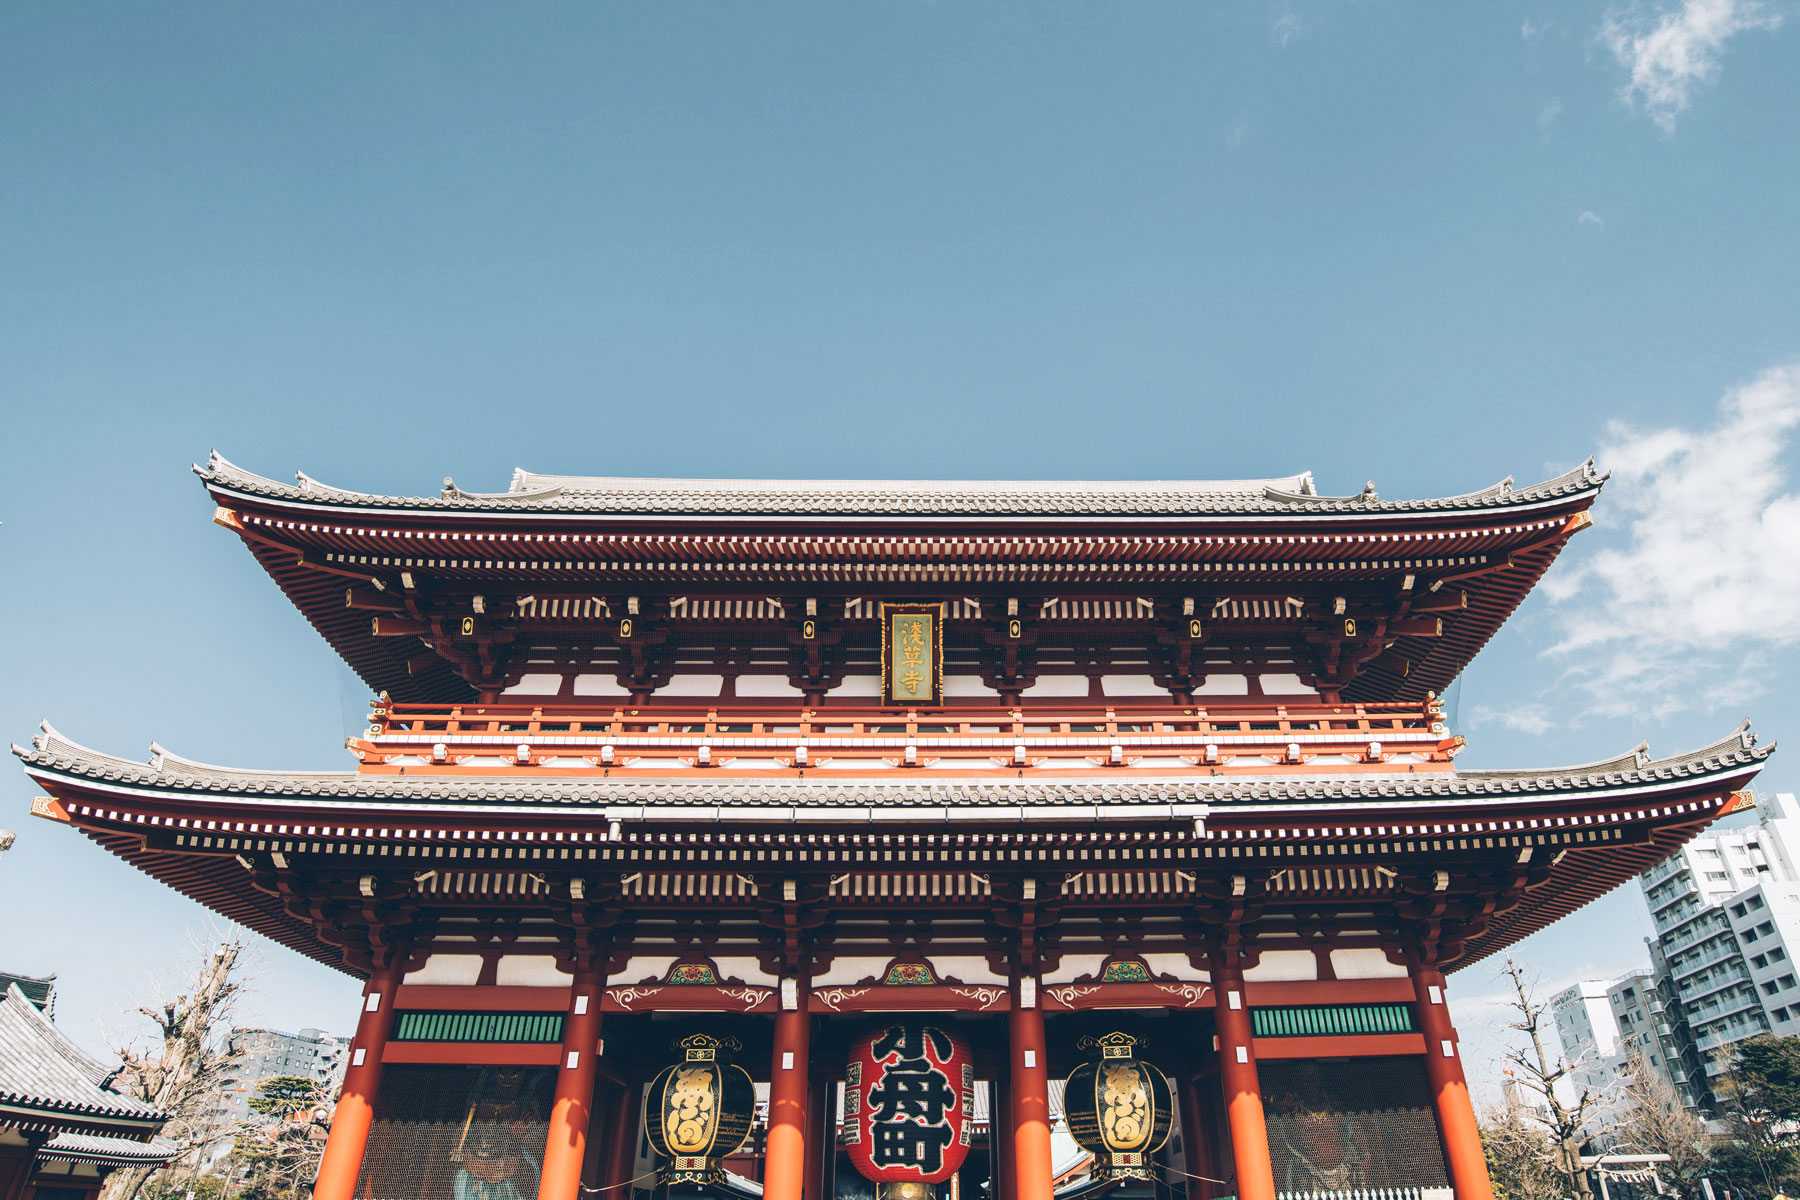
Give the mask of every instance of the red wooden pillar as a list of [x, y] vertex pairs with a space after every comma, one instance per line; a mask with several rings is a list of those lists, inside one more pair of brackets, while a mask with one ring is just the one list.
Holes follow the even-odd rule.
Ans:
[[990, 1106], [989, 1123], [990, 1157], [996, 1196], [1003, 1200], [1013, 1200], [1016, 1194], [1012, 1168], [1013, 1152], [1008, 1098], [1009, 1088], [1004, 1082], [997, 1081], [989, 1084]]
[[1445, 1159], [1457, 1200], [1494, 1200], [1474, 1111], [1457, 1050], [1458, 1039], [1448, 1015], [1444, 975], [1434, 967], [1415, 965], [1412, 972], [1419, 1023], [1426, 1042], [1425, 1064]]
[[763, 1192], [764, 1200], [803, 1200], [807, 1167], [809, 1132], [808, 1100], [810, 1023], [806, 989], [800, 988], [796, 998], [796, 1008], [779, 1011], [775, 1019]]
[[576, 969], [562, 1044], [562, 1052], [537, 1194], [540, 1200], [578, 1200], [593, 1105], [601, 1021], [601, 998], [604, 985], [603, 967], [586, 966]]
[[1275, 1189], [1248, 1004], [1241, 975], [1215, 972], [1214, 983], [1218, 998], [1215, 1016], [1219, 1045], [1220, 1075], [1236, 1171], [1238, 1200], [1275, 1200]]
[[601, 1183], [604, 1192], [600, 1200], [630, 1200], [639, 1144], [642, 1103], [642, 1086], [635, 1082], [626, 1082], [618, 1090], [610, 1122]]
[[808, 1103], [811, 1119], [806, 1150], [805, 1179], [803, 1189], [804, 1200], [826, 1200], [830, 1166], [829, 1158], [835, 1151], [835, 1081], [821, 1076], [812, 1076], [809, 1082]]
[[389, 965], [373, 973], [365, 988], [363, 1009], [351, 1044], [350, 1059], [312, 1193], [313, 1200], [353, 1200], [372, 1124], [374, 1103], [379, 1090], [382, 1056], [393, 1026], [395, 992], [404, 974], [406, 955], [398, 952]]
[[1209, 1131], [1201, 1105], [1200, 1095], [1192, 1077], [1184, 1073], [1179, 1083], [1178, 1101], [1182, 1123], [1183, 1168], [1190, 1174], [1186, 1189], [1189, 1200], [1211, 1200], [1216, 1194], [1213, 1182], [1219, 1175]]
[[1012, 1148], [1012, 1179], [1014, 1200], [1051, 1200], [1053, 1188], [1045, 1031], [1042, 1010], [1034, 1005], [1027, 1008], [1016, 1002], [1009, 1014], [1011, 1083], [1008, 1110]]

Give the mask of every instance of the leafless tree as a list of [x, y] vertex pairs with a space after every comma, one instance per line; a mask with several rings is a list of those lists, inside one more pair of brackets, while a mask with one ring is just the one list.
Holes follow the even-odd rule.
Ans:
[[1668, 1155], [1667, 1172], [1681, 1187], [1700, 1176], [1708, 1162], [1708, 1137], [1704, 1121], [1685, 1106], [1673, 1084], [1640, 1054], [1633, 1052], [1628, 1059], [1623, 1110], [1614, 1134], [1621, 1152]]
[[[162, 1134], [183, 1147], [185, 1169], [197, 1171], [205, 1148], [218, 1137], [216, 1105], [223, 1077], [237, 1057], [227, 1046], [231, 1015], [245, 984], [236, 971], [245, 946], [235, 934], [204, 951], [187, 991], [136, 1010], [157, 1027], [149, 1047], [141, 1051], [127, 1045], [118, 1051], [124, 1064], [112, 1086], [171, 1114]], [[141, 1167], [116, 1169], [103, 1186], [100, 1200], [132, 1200], [156, 1168]]]
[[[1595, 1127], [1612, 1098], [1587, 1086], [1579, 1073], [1584, 1061], [1567, 1062], [1560, 1054], [1553, 1057], [1546, 1048], [1545, 1038], [1549, 1015], [1548, 1005], [1537, 1000], [1535, 980], [1528, 979], [1524, 969], [1509, 956], [1502, 973], [1511, 981], [1515, 997], [1506, 1003], [1513, 1017], [1506, 1027], [1524, 1036], [1528, 1046], [1516, 1046], [1504, 1056], [1514, 1068], [1517, 1085], [1531, 1095], [1533, 1102], [1521, 1109], [1545, 1128], [1556, 1174], [1577, 1197], [1592, 1195], [1586, 1177], [1579, 1163], [1582, 1141], [1607, 1131]], [[1566, 1083], [1573, 1100], [1565, 1100], [1559, 1089]]]
[[1481, 1135], [1492, 1184], [1498, 1200], [1533, 1200], [1561, 1193], [1553, 1145], [1544, 1124], [1527, 1111], [1527, 1107], [1509, 1097], [1508, 1102], [1484, 1112], [1481, 1122]]

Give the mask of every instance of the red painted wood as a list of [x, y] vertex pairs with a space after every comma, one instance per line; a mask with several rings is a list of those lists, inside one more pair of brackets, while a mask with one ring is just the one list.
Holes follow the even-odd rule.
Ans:
[[1230, 1000], [1235, 993], [1241, 995], [1242, 980], [1223, 974], [1217, 979], [1222, 1001], [1215, 1010], [1221, 1085], [1229, 1124], [1239, 1200], [1276, 1200], [1265, 1118], [1251, 1030], [1249, 1003], [1233, 1006]]
[[1419, 1024], [1425, 1039], [1425, 1063], [1447, 1167], [1458, 1200], [1494, 1200], [1477, 1122], [1460, 1059], [1457, 1036], [1449, 1018], [1444, 975], [1434, 967], [1420, 966], [1413, 971]]
[[604, 978], [601, 968], [584, 966], [575, 974], [569, 1010], [565, 1022], [559, 1069], [545, 1149], [541, 1164], [538, 1200], [578, 1200], [582, 1170], [593, 1109], [598, 1045], [602, 1021], [600, 999]]
[[797, 1010], [780, 1012], [775, 1016], [768, 1121], [767, 1153], [763, 1193], [765, 1200], [803, 1200], [811, 1117], [807, 1108], [811, 1017], [803, 1005]]
[[[404, 956], [371, 977], [364, 991], [364, 1006], [350, 1049], [351, 1059], [335, 1111], [313, 1191], [313, 1200], [353, 1200], [362, 1162], [372, 1124], [374, 1103], [378, 1093], [384, 1053], [393, 1024], [398, 983], [404, 972]], [[355, 1060], [359, 1052], [364, 1056], [361, 1064]]]

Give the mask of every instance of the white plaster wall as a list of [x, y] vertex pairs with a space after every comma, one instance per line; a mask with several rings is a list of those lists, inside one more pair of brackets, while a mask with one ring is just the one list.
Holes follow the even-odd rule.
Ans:
[[666, 976], [669, 969], [677, 960], [675, 956], [643, 956], [633, 955], [617, 974], [608, 980], [608, 984], [629, 985], [659, 982]]
[[563, 677], [559, 674], [551, 673], [528, 673], [521, 676], [519, 682], [503, 691], [502, 695], [533, 696], [553, 696], [560, 691]]
[[474, 985], [479, 977], [483, 960], [481, 955], [470, 955], [437, 953], [430, 956], [422, 967], [408, 973], [402, 981], [407, 984], [447, 985]]
[[1010, 982], [1007, 976], [994, 972], [989, 966], [985, 956], [975, 955], [964, 956], [960, 955], [949, 956], [933, 955], [929, 960], [940, 979], [949, 979], [965, 984], [981, 984], [1007, 986]]
[[1248, 694], [1248, 677], [1241, 674], [1208, 674], [1203, 684], [1191, 693], [1196, 696], [1209, 695], [1235, 695], [1239, 696]]
[[497, 963], [496, 983], [501, 986], [566, 986], [572, 982], [572, 975], [558, 968], [554, 957], [546, 955], [505, 955]]
[[1141, 956], [1152, 972], [1159, 975], [1168, 975], [1185, 982], [1210, 982], [1210, 972], [1193, 966], [1190, 962], [1186, 953], [1148, 953]]
[[1095, 954], [1066, 954], [1061, 957], [1057, 970], [1044, 974], [1040, 980], [1043, 985], [1048, 986], [1073, 982], [1080, 978], [1094, 975], [1100, 968], [1107, 956]]
[[1334, 971], [1339, 979], [1366, 979], [1403, 978], [1407, 976], [1406, 969], [1389, 961], [1384, 951], [1377, 948], [1357, 948], [1353, 949], [1335, 949], [1330, 952], [1330, 959]]
[[1304, 981], [1317, 980], [1317, 965], [1315, 955], [1309, 950], [1264, 951], [1257, 966], [1244, 972], [1245, 982]]
[[722, 979], [733, 978], [742, 980], [747, 984], [774, 988], [779, 985], [778, 977], [763, 970], [757, 957], [713, 957]]
[[834, 960], [830, 968], [813, 979], [810, 984], [813, 988], [854, 984], [864, 979], [876, 976], [891, 960], [887, 958], [847, 958], [841, 957]]
[[1106, 675], [1102, 677], [1102, 693], [1107, 696], [1127, 697], [1168, 698], [1168, 692], [1157, 684], [1152, 676], [1147, 675]]
[[736, 679], [735, 689], [737, 697], [804, 697], [804, 692], [790, 683], [786, 677], [777, 675], [741, 675]]
[[1260, 686], [1265, 695], [1302, 695], [1317, 696], [1317, 690], [1303, 683], [1297, 674], [1264, 674], [1259, 676]]
[[656, 693], [659, 697], [716, 697], [721, 694], [725, 677], [718, 674], [674, 674], [666, 685], [658, 689]]
[[585, 673], [576, 675], [572, 691], [575, 696], [607, 696], [626, 697], [631, 694], [629, 689], [621, 686], [612, 674]]

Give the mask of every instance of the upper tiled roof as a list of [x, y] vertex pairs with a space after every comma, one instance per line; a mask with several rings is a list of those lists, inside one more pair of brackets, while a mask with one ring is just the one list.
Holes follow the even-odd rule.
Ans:
[[1381, 501], [1372, 484], [1353, 497], [1318, 496], [1311, 473], [1261, 480], [1104, 482], [1076, 481], [928, 481], [676, 479], [543, 475], [517, 470], [506, 493], [465, 492], [447, 478], [438, 496], [408, 497], [380, 495], [331, 487], [300, 473], [290, 485], [243, 470], [214, 452], [206, 466], [193, 468], [214, 489], [269, 500], [333, 507], [454, 512], [700, 516], [963, 516], [1172, 517], [1193, 516], [1421, 513], [1512, 507], [1561, 499], [1598, 488], [1605, 480], [1591, 459], [1559, 478], [1517, 489], [1510, 478], [1480, 491], [1439, 499]]
[[0, 990], [16, 985], [38, 1009], [54, 1018], [55, 975], [41, 978], [0, 971]]
[[0, 1002], [0, 1104], [38, 1111], [53, 1121], [58, 1116], [97, 1121], [116, 1120], [160, 1124], [167, 1115], [147, 1104], [104, 1087], [114, 1072], [70, 1043], [16, 986], [9, 986]]
[[1756, 766], [1773, 752], [1775, 745], [1759, 746], [1746, 721], [1726, 739], [1691, 752], [1655, 760], [1640, 752], [1580, 767], [1530, 770], [1476, 770], [1426, 774], [1256, 775], [1067, 779], [1009, 775], [990, 780], [924, 781], [865, 777], [709, 780], [535, 777], [527, 782], [485, 777], [367, 775], [348, 772], [281, 772], [240, 770], [191, 762], [158, 749], [149, 764], [131, 762], [72, 743], [47, 725], [30, 747], [12, 747], [33, 774], [174, 793], [280, 801], [512, 806], [577, 805], [601, 808], [616, 816], [635, 808], [662, 810], [692, 808], [715, 814], [858, 807], [901, 809], [1005, 808], [1028, 805], [1047, 812], [1063, 806], [1101, 815], [1108, 806], [1167, 805], [1301, 804], [1338, 801], [1449, 801], [1548, 796], [1690, 783]]

